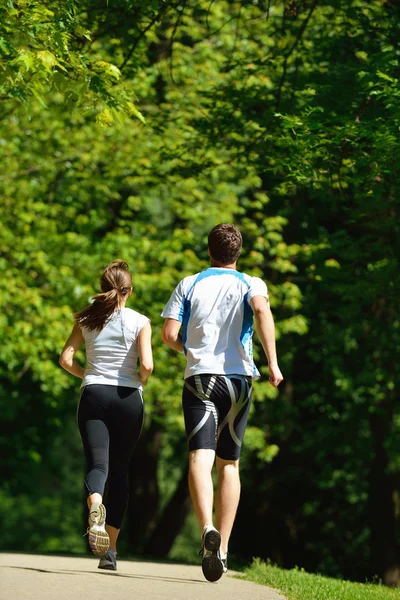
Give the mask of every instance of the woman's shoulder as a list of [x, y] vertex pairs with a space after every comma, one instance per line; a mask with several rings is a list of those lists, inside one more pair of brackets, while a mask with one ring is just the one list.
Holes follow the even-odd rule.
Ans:
[[134, 323], [141, 322], [149, 320], [149, 318], [145, 315], [144, 315], [133, 309], [125, 307], [122, 310], [123, 315], [125, 320], [128, 324], [130, 323]]

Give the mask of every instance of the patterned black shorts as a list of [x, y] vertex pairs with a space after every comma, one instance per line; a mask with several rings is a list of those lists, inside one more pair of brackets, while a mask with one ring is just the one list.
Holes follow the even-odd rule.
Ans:
[[185, 380], [182, 401], [187, 439], [190, 451], [201, 449], [211, 449], [216, 451], [217, 456], [225, 460], [239, 460], [244, 435], [251, 403], [252, 389], [251, 378], [239, 375], [219, 375], [203, 374], [192, 376]]

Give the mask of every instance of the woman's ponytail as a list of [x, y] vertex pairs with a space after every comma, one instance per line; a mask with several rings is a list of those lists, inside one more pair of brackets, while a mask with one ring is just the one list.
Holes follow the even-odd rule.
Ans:
[[127, 263], [122, 260], [117, 260], [107, 266], [100, 280], [101, 286], [101, 292], [97, 294], [93, 297], [93, 303], [74, 315], [74, 319], [80, 326], [88, 329], [101, 331], [107, 321], [115, 311], [121, 308], [132, 285], [132, 278]]

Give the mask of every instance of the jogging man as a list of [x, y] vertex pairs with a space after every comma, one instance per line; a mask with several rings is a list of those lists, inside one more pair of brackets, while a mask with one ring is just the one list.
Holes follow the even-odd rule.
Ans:
[[[257, 332], [267, 357], [271, 384], [277, 387], [283, 378], [278, 365], [275, 346], [275, 327], [269, 305], [267, 287], [262, 280], [237, 271], [236, 266], [242, 247], [242, 237], [235, 225], [219, 224], [208, 235], [208, 250], [212, 266], [200, 273], [184, 278], [176, 287], [162, 314], [166, 320], [163, 329], [163, 341], [174, 350], [185, 353], [187, 361], [182, 401], [189, 452], [189, 486], [192, 502], [202, 535], [201, 547], [203, 574], [208, 581], [217, 581], [227, 569], [228, 544], [240, 498], [239, 458], [251, 401], [252, 381], [260, 375], [253, 362], [252, 349], [252, 325], [254, 316]], [[215, 457], [218, 477], [215, 506], [216, 529], [213, 525], [213, 485], [211, 475]]]

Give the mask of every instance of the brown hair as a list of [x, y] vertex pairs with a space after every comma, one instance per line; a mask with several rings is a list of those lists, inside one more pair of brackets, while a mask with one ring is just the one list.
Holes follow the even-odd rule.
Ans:
[[236, 226], [228, 224], [219, 224], [212, 229], [208, 237], [208, 245], [211, 258], [215, 261], [223, 265], [235, 263], [240, 256], [242, 245], [242, 237], [240, 231]]
[[127, 263], [122, 260], [116, 260], [107, 266], [100, 280], [101, 288], [101, 292], [93, 297], [94, 302], [79, 312], [74, 314], [74, 318], [77, 324], [90, 330], [96, 330], [101, 331], [107, 320], [115, 310], [120, 309], [132, 285], [132, 277]]

